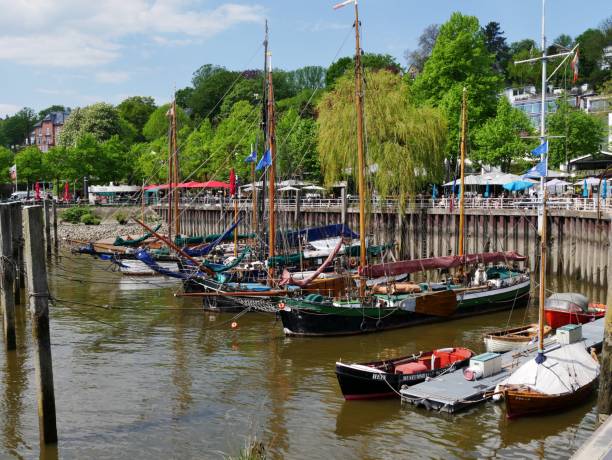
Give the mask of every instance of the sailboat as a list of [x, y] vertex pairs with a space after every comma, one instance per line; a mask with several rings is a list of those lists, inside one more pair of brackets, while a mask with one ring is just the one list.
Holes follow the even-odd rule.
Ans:
[[[547, 173], [547, 154], [545, 150], [542, 161], [545, 170], [541, 177], [542, 202], [541, 209], [540, 279], [539, 294], [539, 339], [537, 356], [523, 364], [507, 379], [496, 387], [496, 393], [504, 397], [507, 418], [552, 412], [569, 408], [585, 400], [595, 387], [600, 371], [599, 364], [586, 350], [581, 338], [581, 325], [567, 325], [557, 330], [558, 344], [545, 349], [544, 345], [546, 272], [547, 232], [546, 188], [544, 184]], [[540, 140], [543, 146], [546, 141], [546, 68], [547, 60], [545, 30], [545, 0], [542, 0], [542, 22], [541, 43], [543, 54], [540, 59], [542, 63], [542, 86]], [[566, 58], [574, 52], [562, 53]]]
[[526, 260], [523, 256], [511, 252], [464, 254], [462, 244], [459, 256], [441, 257], [371, 265], [366, 263], [366, 227], [365, 223], [366, 205], [363, 99], [363, 84], [361, 58], [359, 12], [357, 2], [348, 0], [337, 6], [354, 3], [356, 48], [355, 55], [355, 76], [357, 124], [360, 258], [358, 276], [358, 297], [328, 297], [317, 294], [285, 299], [279, 304], [280, 314], [285, 334], [318, 336], [355, 334], [375, 332], [482, 313], [527, 304], [529, 298], [530, 280], [527, 274], [498, 267], [491, 271], [492, 279], [488, 279], [487, 272], [484, 268], [465, 284], [457, 284], [451, 277], [444, 283], [425, 283], [408, 285], [400, 293], [392, 283], [387, 289], [367, 292], [366, 279], [396, 276], [432, 269], [463, 267], [469, 264], [497, 263]]

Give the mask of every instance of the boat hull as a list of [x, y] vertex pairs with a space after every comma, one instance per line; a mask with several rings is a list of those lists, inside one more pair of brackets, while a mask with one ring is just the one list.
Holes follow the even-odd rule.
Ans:
[[568, 324], [583, 324], [594, 321], [604, 316], [605, 316], [605, 311], [594, 313], [579, 313], [555, 310], [549, 309], [545, 309], [545, 315], [546, 323], [554, 329], [561, 327]]
[[528, 304], [529, 298], [530, 282], [527, 281], [508, 288], [492, 290], [476, 295], [464, 292], [457, 295], [458, 306], [455, 312], [449, 316], [434, 316], [395, 308], [361, 307], [356, 308], [338, 307], [331, 305], [320, 305], [308, 302], [295, 302], [287, 301], [287, 306], [279, 312], [283, 325], [285, 334], [299, 336], [325, 336], [348, 335], [379, 332], [389, 330], [454, 319], [507, 309], [524, 307]]
[[542, 414], [557, 412], [573, 407], [587, 400], [592, 393], [596, 385], [597, 379], [593, 381], [574, 392], [560, 395], [548, 395], [541, 393], [530, 391], [524, 391], [509, 389], [504, 390], [504, 395], [506, 410], [506, 416], [511, 419], [521, 417]]
[[[530, 324], [530, 325], [503, 330], [487, 334], [484, 338], [485, 347], [488, 352], [505, 352], [513, 350], [519, 350], [528, 346], [538, 335], [538, 324]], [[551, 326], [546, 326], [544, 330], [544, 337], [548, 336], [552, 331]]]

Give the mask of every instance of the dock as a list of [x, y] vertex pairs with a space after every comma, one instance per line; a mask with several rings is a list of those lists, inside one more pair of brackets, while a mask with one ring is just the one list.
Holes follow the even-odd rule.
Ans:
[[[537, 344], [522, 351], [511, 351], [502, 354], [502, 371], [496, 374], [473, 381], [466, 380], [463, 375], [462, 368], [416, 385], [400, 389], [402, 403], [408, 403], [429, 409], [452, 414], [476, 405], [489, 399], [496, 386], [511, 375], [513, 371], [529, 359], [533, 359], [537, 351]], [[602, 318], [582, 326], [582, 336], [587, 349], [601, 346], [604, 333], [604, 319]], [[548, 339], [545, 346], [555, 344], [555, 339]]]

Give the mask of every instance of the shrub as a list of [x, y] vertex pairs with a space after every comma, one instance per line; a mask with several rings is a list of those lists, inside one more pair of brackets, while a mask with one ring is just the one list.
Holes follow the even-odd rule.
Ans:
[[86, 225], [99, 225], [101, 221], [96, 215], [90, 212], [83, 214], [80, 219], [80, 222]]
[[93, 214], [89, 207], [85, 206], [75, 206], [64, 211], [61, 215], [61, 221], [67, 222], [75, 224], [81, 222], [82, 215], [89, 214]]
[[128, 223], [129, 217], [125, 212], [121, 211], [120, 211], [115, 214], [115, 218], [120, 225], [124, 225]]

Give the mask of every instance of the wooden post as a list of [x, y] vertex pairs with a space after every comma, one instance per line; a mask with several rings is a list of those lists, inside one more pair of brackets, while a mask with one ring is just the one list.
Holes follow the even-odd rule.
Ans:
[[294, 228], [299, 229], [301, 228], [301, 202], [302, 198], [301, 193], [301, 189], [296, 190], [296, 197], [295, 195], [296, 202], [294, 210]]
[[25, 232], [25, 263], [28, 269], [27, 273], [29, 296], [29, 301], [32, 323], [32, 332], [35, 345], [35, 364], [38, 387], [38, 409], [40, 436], [41, 444], [57, 443], [56, 417], [53, 376], [49, 321], [49, 309], [48, 304], [49, 294], [43, 244], [43, 208], [39, 206], [26, 206], [23, 211], [23, 217]]
[[7, 351], [16, 349], [15, 320], [14, 278], [13, 253], [12, 247], [13, 243], [12, 237], [11, 208], [11, 204], [0, 204], [0, 282], [1, 300], [4, 322], [4, 338]]
[[12, 227], [13, 249], [13, 255], [14, 271], [15, 275], [14, 280], [14, 296], [16, 305], [21, 305], [21, 290], [25, 285], [24, 279], [25, 275], [23, 267], [23, 243], [22, 239], [23, 233], [22, 225], [21, 204], [17, 202], [11, 204], [11, 219]]
[[44, 209], [44, 222], [45, 238], [47, 256], [51, 254], [51, 236], [50, 213], [49, 202], [46, 198], [44, 201], [43, 199]]
[[59, 249], [58, 232], [57, 211], [57, 205], [55, 201], [53, 199], [52, 204], [52, 209], [53, 231], [53, 236], [54, 248], [56, 255]]
[[612, 270], [612, 219], [610, 219], [608, 227], [608, 239], [607, 272], [608, 276], [607, 285], [607, 297], [606, 302], [608, 307], [606, 313], [604, 335], [601, 358], [601, 368], [598, 398], [598, 408], [599, 420], [603, 422], [606, 419], [612, 414], [612, 280], [610, 280], [610, 274]]

